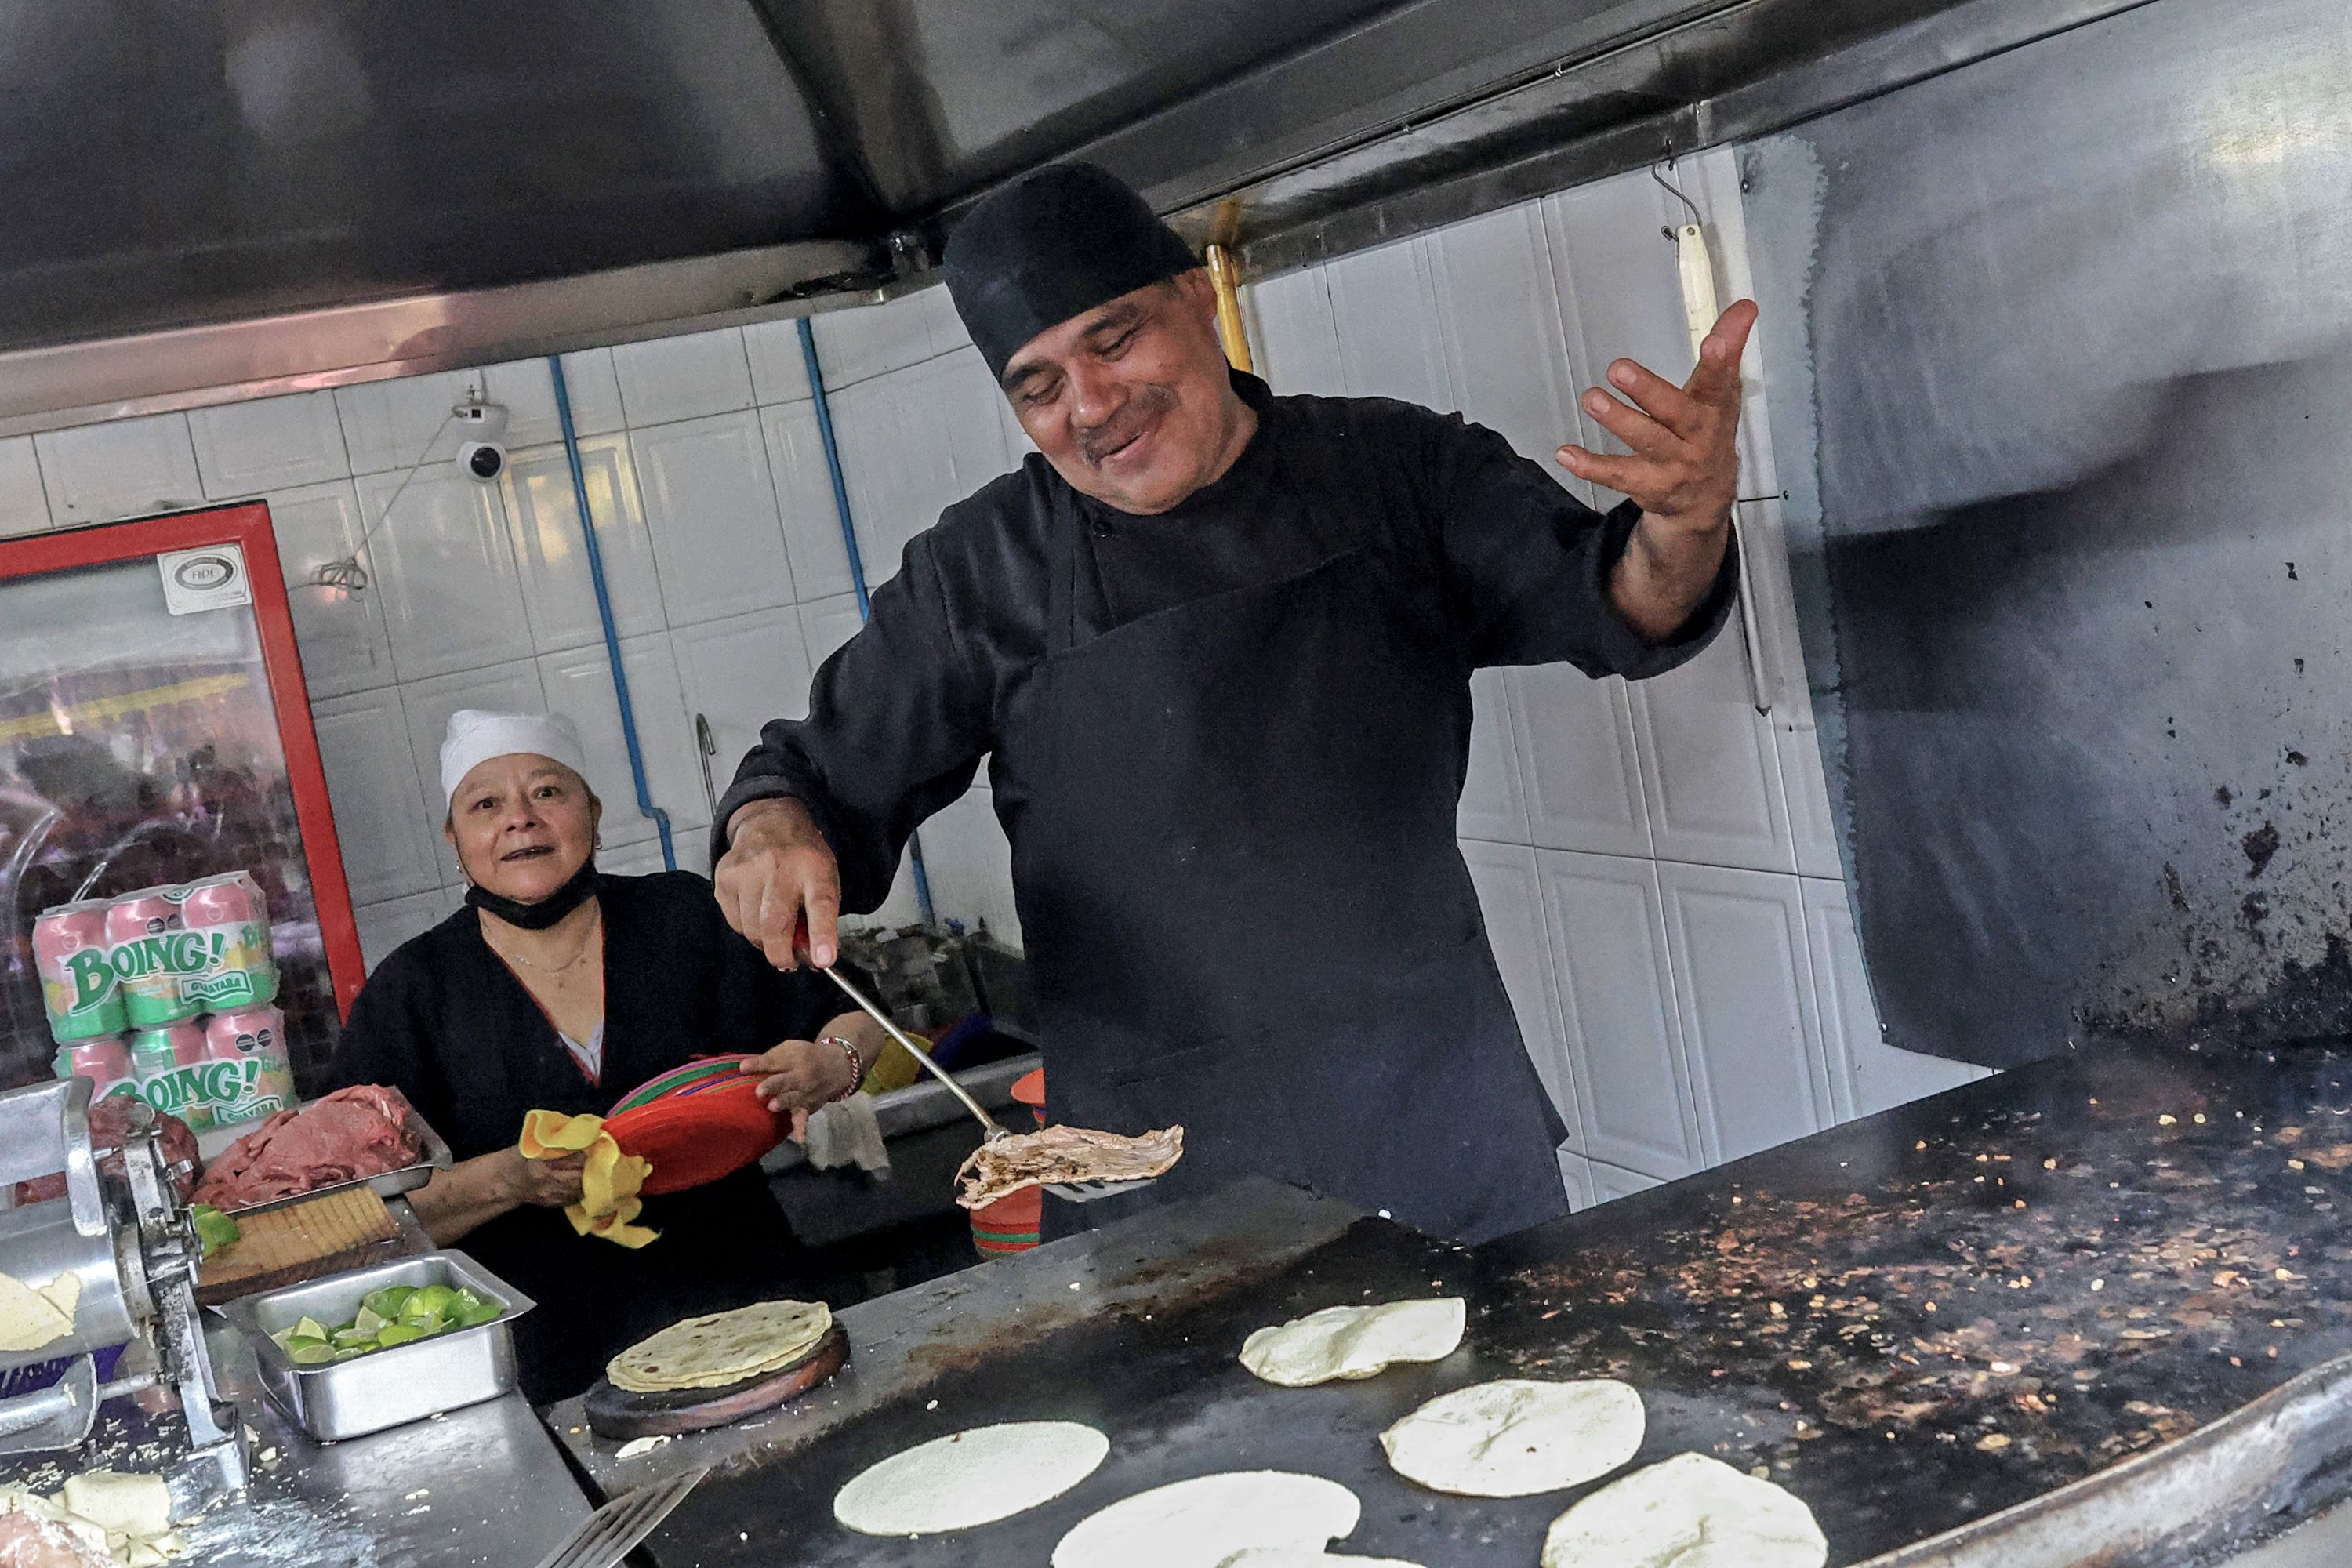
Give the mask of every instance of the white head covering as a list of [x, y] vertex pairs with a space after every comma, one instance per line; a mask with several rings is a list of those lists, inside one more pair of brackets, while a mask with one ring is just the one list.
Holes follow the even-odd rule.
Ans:
[[563, 713], [512, 714], [463, 709], [450, 717], [439, 754], [440, 777], [445, 800], [453, 799], [465, 776], [480, 763], [494, 758], [519, 753], [546, 756], [584, 777], [586, 766], [584, 748], [574, 722]]

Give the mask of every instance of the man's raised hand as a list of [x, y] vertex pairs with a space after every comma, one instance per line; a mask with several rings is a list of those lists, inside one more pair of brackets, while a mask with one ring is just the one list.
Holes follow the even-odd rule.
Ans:
[[1623, 399], [1601, 387], [1588, 390], [1581, 402], [1587, 414], [1632, 449], [1628, 456], [1604, 456], [1573, 444], [1559, 447], [1556, 459], [1574, 475], [1633, 499], [1646, 515], [1667, 526], [1708, 532], [1728, 520], [1738, 484], [1737, 433], [1740, 409], [1739, 363], [1759, 311], [1753, 301], [1742, 300], [1725, 311], [1704, 342], [1690, 380], [1678, 388], [1632, 359], [1618, 359], [1609, 368], [1609, 381]]

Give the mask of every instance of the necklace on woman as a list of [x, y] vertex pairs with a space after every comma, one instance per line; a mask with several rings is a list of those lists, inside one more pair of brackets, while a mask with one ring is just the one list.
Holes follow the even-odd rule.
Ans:
[[495, 943], [490, 944], [499, 955], [535, 972], [551, 975], [568, 971], [580, 963], [601, 931], [601, 910], [590, 919], [587, 930], [572, 955], [562, 963], [551, 965], [533, 962], [516, 952], [511, 952]]

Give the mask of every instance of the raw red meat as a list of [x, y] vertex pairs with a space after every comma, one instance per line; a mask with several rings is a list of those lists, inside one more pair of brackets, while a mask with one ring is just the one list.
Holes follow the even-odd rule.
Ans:
[[12, 1510], [0, 1510], [0, 1568], [112, 1568], [112, 1557], [91, 1548], [63, 1527], [42, 1521], [26, 1512]]
[[[128, 1126], [131, 1100], [128, 1096], [111, 1095], [92, 1104], [89, 1120], [91, 1144], [100, 1168], [119, 1179], [124, 1174], [120, 1150]], [[196, 1183], [200, 1163], [195, 1137], [184, 1121], [167, 1113], [158, 1113], [156, 1119], [161, 1132], [160, 1146], [175, 1190], [184, 1203]], [[16, 1184], [15, 1200], [19, 1206], [64, 1197], [68, 1190], [63, 1171]]]
[[301, 1194], [323, 1186], [377, 1174], [415, 1163], [422, 1151], [404, 1123], [403, 1102], [381, 1086], [361, 1085], [333, 1092], [297, 1110], [280, 1111], [238, 1140], [209, 1164], [193, 1199], [226, 1211]]

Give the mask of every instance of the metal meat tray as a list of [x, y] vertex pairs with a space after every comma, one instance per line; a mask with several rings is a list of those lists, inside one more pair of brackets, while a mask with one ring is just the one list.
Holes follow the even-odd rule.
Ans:
[[449, 1147], [415, 1110], [398, 1089], [378, 1085], [403, 1108], [404, 1128], [420, 1145], [421, 1156], [417, 1162], [387, 1172], [319, 1186], [299, 1194], [264, 1201], [226, 1211], [231, 1217], [256, 1215], [296, 1205], [344, 1190], [366, 1185], [386, 1200], [425, 1185], [436, 1170], [449, 1169], [455, 1159]]
[[[355, 1437], [500, 1396], [515, 1388], [517, 1373], [510, 1324], [536, 1303], [459, 1251], [443, 1250], [404, 1258], [237, 1300], [220, 1310], [250, 1342], [265, 1394], [312, 1436], [325, 1443]], [[474, 1328], [459, 1329], [325, 1365], [299, 1366], [270, 1336], [306, 1317], [338, 1324], [354, 1315], [365, 1295], [397, 1284], [465, 1286], [503, 1308], [499, 1318]]]

